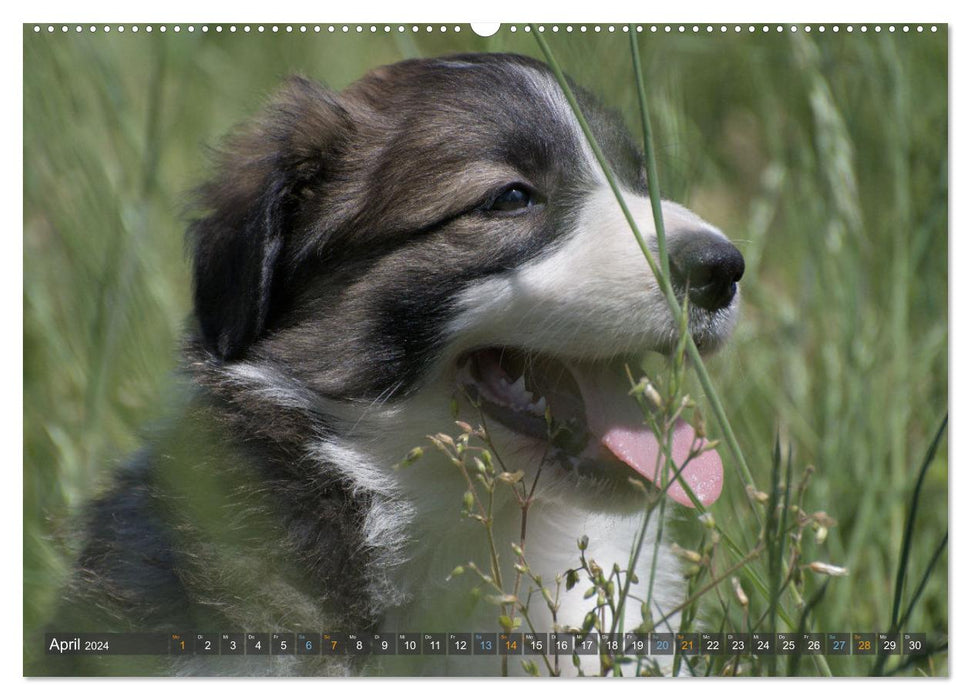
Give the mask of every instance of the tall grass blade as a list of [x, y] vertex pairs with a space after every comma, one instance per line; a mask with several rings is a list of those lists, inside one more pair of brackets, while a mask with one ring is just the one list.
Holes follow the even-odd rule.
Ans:
[[898, 631], [906, 625], [912, 613], [922, 594], [937, 561], [946, 549], [949, 537], [946, 532], [941, 541], [935, 550], [915, 591], [904, 613], [901, 617], [894, 632]]
[[[830, 581], [826, 580], [804, 607], [799, 619], [798, 625], [795, 631], [799, 639], [806, 630], [809, 616], [812, 612], [822, 601], [824, 597]], [[787, 673], [789, 677], [797, 676], [799, 663], [801, 657], [801, 645], [797, 643], [795, 653], [789, 657]]]
[[[782, 523], [784, 516], [779, 502], [783, 499], [781, 476], [781, 448], [780, 437], [777, 431], [773, 452], [771, 479], [772, 487], [768, 504], [768, 517], [765, 529], [765, 536], [769, 565], [769, 593], [767, 613], [768, 620], [767, 625], [769, 633], [774, 639], [778, 605], [781, 592], [781, 574], [784, 527]], [[769, 675], [775, 675], [775, 655], [769, 655]]]
[[903, 593], [904, 582], [912, 543], [914, 535], [914, 529], [919, 502], [919, 497], [925, 477], [936, 453], [948, 421], [949, 416], [945, 415], [939, 428], [926, 453], [913, 490], [902, 542], [898, 566], [890, 625], [891, 630], [899, 630], [899, 623], [898, 616]]
[[[913, 540], [920, 493], [927, 473], [939, 446], [948, 422], [948, 416], [945, 415], [926, 453], [913, 489], [900, 551], [889, 630], [891, 634], [897, 633], [902, 625], [909, 617], [926, 583], [932, 569], [947, 543], [947, 533], [933, 556], [903, 618], [898, 617], [902, 600], [904, 584]], [[879, 656], [871, 672], [875, 676], [883, 675], [883, 670], [887, 661], [888, 656]]]
[[[547, 43], [535, 25], [530, 25], [532, 32], [569, 103], [616, 199], [663, 293], [673, 315], [677, 319], [680, 315], [680, 308], [669, 279], [662, 273], [652, 255], [627, 205], [608, 164], [576, 100], [574, 93]], [[689, 335], [687, 339], [687, 350], [693, 366], [735, 460], [741, 481], [754, 488], [754, 481], [714, 386], [708, 374], [693, 338]], [[660, 202], [655, 191], [651, 205], [656, 213], [660, 208]], [[653, 151], [648, 143], [645, 157], [653, 162]], [[761, 515], [752, 503], [753, 512], [761, 524]], [[664, 237], [663, 226], [656, 233], [659, 238]]]
[[659, 180], [653, 150], [653, 141], [650, 117], [639, 51], [637, 47], [635, 26], [631, 25], [629, 29], [629, 38], [642, 125], [647, 180], [658, 243], [658, 255], [660, 262], [660, 268], [665, 279], [670, 280], [670, 270], [666, 242], [666, 235], [660, 205], [660, 191]]
[[[946, 549], [948, 541], [948, 533], [946, 533], [930, 558], [923, 575], [904, 613], [890, 631], [891, 635], [897, 634], [907, 623], [926, 586], [938, 560]], [[888, 658], [887, 656], [880, 656], [871, 671], [871, 676], [882, 676], [884, 667]], [[891, 674], [896, 673], [901, 667], [897, 667]], [[928, 650], [925, 654], [930, 655], [934, 653]]]

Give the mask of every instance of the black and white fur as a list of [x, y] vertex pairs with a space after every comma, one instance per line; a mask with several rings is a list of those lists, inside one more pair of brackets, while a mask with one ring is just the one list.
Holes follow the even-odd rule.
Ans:
[[[471, 578], [445, 579], [458, 563], [487, 561], [482, 527], [460, 516], [464, 480], [434, 449], [408, 469], [392, 468], [430, 433], [454, 431], [453, 400], [465, 421], [479, 421], [455, 380], [464, 356], [481, 347], [509, 347], [571, 361], [597, 362], [673, 348], [678, 328], [555, 78], [541, 62], [512, 55], [469, 55], [407, 62], [376, 69], [339, 95], [300, 77], [288, 81], [261, 116], [228, 138], [189, 233], [194, 263], [195, 329], [186, 340], [183, 372], [194, 394], [181, 418], [160, 429], [90, 510], [89, 537], [61, 618], [73, 629], [161, 631], [496, 631], [496, 607], [470, 595]], [[547, 581], [577, 565], [577, 537], [589, 535], [589, 555], [606, 567], [626, 563], [641, 518], [640, 497], [633, 489], [547, 465], [529, 514], [528, 559]], [[343, 660], [195, 658], [175, 660], [175, 672], [209, 674], [314, 673], [497, 674], [497, 658], [423, 657], [356, 664]], [[653, 221], [640, 153], [619, 119], [577, 88], [581, 105], [645, 236], [654, 246]], [[738, 255], [720, 232], [683, 207], [666, 202], [662, 208], [681, 294], [704, 293], [686, 270]], [[702, 350], [713, 350], [730, 334], [738, 308], [733, 282], [725, 303], [691, 306], [691, 331]], [[507, 464], [533, 475], [546, 446], [495, 421], [490, 427]], [[679, 599], [679, 567], [663, 547], [655, 591], [655, 609], [667, 610]], [[519, 541], [520, 512], [512, 501], [498, 502], [497, 543]], [[588, 607], [582, 585], [563, 593], [559, 624], [579, 626]], [[534, 604], [538, 629], [550, 630], [551, 620]], [[627, 630], [641, 621], [638, 606], [631, 606]], [[646, 582], [647, 556], [636, 567]]]

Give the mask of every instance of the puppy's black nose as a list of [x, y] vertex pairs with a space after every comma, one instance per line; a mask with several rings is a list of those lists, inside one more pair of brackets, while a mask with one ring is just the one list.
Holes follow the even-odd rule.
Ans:
[[729, 242], [720, 236], [706, 231], [679, 234], [672, 242], [669, 260], [673, 284], [678, 289], [687, 290], [691, 303], [707, 310], [714, 311], [728, 306], [735, 296], [738, 282], [743, 276], [745, 264], [741, 253]]

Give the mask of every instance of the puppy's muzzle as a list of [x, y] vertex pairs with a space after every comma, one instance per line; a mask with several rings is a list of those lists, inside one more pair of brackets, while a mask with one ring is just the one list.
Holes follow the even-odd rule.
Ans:
[[691, 304], [709, 311], [715, 311], [727, 307], [735, 297], [738, 283], [744, 274], [745, 260], [735, 246], [717, 234], [705, 230], [678, 235], [672, 242], [669, 260], [673, 284], [679, 292], [687, 291]]

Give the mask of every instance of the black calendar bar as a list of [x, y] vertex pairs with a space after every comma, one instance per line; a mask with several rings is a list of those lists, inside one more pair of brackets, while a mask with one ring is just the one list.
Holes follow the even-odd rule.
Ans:
[[322, 655], [437, 655], [460, 656], [476, 655], [597, 654], [636, 656], [697, 655], [726, 656], [808, 654], [858, 656], [880, 654], [925, 654], [927, 634], [921, 633], [815, 633], [798, 635], [791, 633], [700, 633], [604, 634], [459, 632], [441, 633], [291, 633], [207, 633], [175, 632], [171, 633], [46, 633], [44, 639], [46, 654], [54, 656], [96, 655], [244, 655], [249, 656]]

